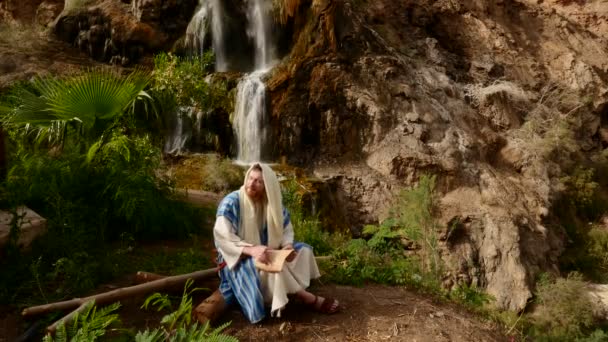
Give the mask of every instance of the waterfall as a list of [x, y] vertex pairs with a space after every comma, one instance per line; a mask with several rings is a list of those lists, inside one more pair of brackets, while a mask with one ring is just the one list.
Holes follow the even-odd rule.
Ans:
[[191, 48], [192, 55], [202, 55], [210, 27], [212, 35], [211, 35], [213, 50], [215, 54], [215, 65], [216, 71], [228, 71], [228, 66], [227, 55], [224, 37], [224, 28], [222, 24], [222, 18], [224, 14], [223, 8], [220, 0], [199, 0], [199, 4], [196, 12], [189, 24], [186, 30], [186, 45]]
[[237, 94], [235, 110], [234, 128], [238, 141], [238, 161], [243, 162], [259, 161], [262, 157], [262, 146], [264, 146], [265, 136], [265, 132], [264, 125], [266, 109], [266, 91], [265, 86], [261, 78], [266, 72], [266, 70], [260, 70], [252, 73], [244, 77], [239, 83], [237, 87]]
[[169, 124], [169, 131], [162, 151], [167, 154], [179, 155], [186, 149], [186, 145], [193, 135], [196, 124], [193, 119], [193, 115], [195, 115], [192, 107], [178, 107], [175, 111], [175, 115], [171, 118], [173, 119]]
[[[238, 84], [233, 125], [237, 140], [238, 151], [237, 160], [245, 163], [262, 159], [265, 144], [266, 106], [266, 90], [263, 78], [270, 71], [275, 60], [275, 54], [271, 34], [271, 18], [272, 0], [245, 0], [246, 6], [247, 25], [246, 32], [252, 43], [254, 52], [253, 60], [254, 70], [242, 78]], [[202, 53], [208, 38], [208, 32], [211, 31], [211, 41], [216, 59], [215, 71], [228, 71], [229, 67], [225, 34], [227, 29], [223, 24], [223, 19], [225, 15], [221, 0], [199, 0], [199, 6], [196, 14], [190, 23], [187, 30], [190, 46], [194, 48], [196, 53]], [[182, 144], [184, 143], [175, 137], [170, 144]], [[174, 145], [169, 148], [175, 149]]]
[[248, 0], [248, 8], [247, 15], [248, 21], [247, 34], [254, 42], [254, 46], [255, 52], [254, 56], [255, 70], [267, 69], [274, 58], [274, 52], [270, 43], [270, 27], [269, 23], [270, 17], [270, 1], [262, 0]]
[[[212, 15], [211, 24], [213, 36], [213, 49], [215, 53], [216, 63], [215, 67], [217, 71], [223, 72], [224, 71], [228, 71], [228, 67], [227, 54], [225, 43], [224, 27], [222, 23], [222, 19], [224, 16], [224, 11], [222, 5], [221, 0], [210, 0], [212, 11]], [[202, 1], [206, 0], [199, 0]]]
[[270, 18], [270, 0], [248, 0], [247, 16], [248, 22], [247, 33], [254, 43], [254, 62], [255, 70], [243, 78], [237, 87], [236, 108], [234, 123], [234, 127], [238, 141], [238, 161], [246, 163], [261, 160], [265, 141], [266, 91], [263, 78], [271, 68], [274, 60], [274, 52], [270, 43], [271, 39], [269, 22]]
[[196, 13], [188, 25], [186, 31], [186, 45], [190, 50], [190, 55], [195, 56], [202, 55], [204, 47], [208, 29], [207, 30], [208, 20], [209, 6], [207, 6], [205, 0], [199, 0], [199, 4]]

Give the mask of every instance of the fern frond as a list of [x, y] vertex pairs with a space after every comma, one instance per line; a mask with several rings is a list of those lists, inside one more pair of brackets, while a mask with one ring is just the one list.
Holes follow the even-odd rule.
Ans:
[[148, 330], [138, 332], [135, 337], [135, 342], [160, 342], [165, 341], [165, 333], [160, 329], [150, 331]]

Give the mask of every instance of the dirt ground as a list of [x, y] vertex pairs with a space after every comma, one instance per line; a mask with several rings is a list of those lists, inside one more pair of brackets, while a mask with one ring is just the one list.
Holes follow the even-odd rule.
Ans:
[[[337, 298], [341, 303], [341, 311], [332, 315], [322, 315], [311, 310], [304, 304], [297, 302], [290, 303], [283, 312], [281, 318], [268, 318], [258, 324], [250, 324], [244, 317], [238, 308], [234, 307], [227, 311], [215, 325], [230, 321], [232, 325], [224, 332], [236, 337], [241, 341], [510, 341], [514, 340], [503, 333], [494, 323], [483, 320], [451, 304], [437, 303], [421, 295], [411, 292], [404, 288], [375, 285], [368, 285], [363, 287], [341, 286], [316, 282], [311, 289], [319, 295]], [[139, 309], [145, 297], [124, 300], [120, 313], [123, 327], [140, 330], [157, 327], [164, 313]], [[0, 342], [13, 342], [32, 324], [23, 321], [16, 312], [0, 312]], [[208, 282], [202, 285], [211, 288], [218, 283]], [[194, 302], [199, 303], [205, 295], [195, 298]]]
[[459, 309], [444, 304], [440, 305], [418, 295], [412, 293], [403, 288], [370, 285], [360, 288], [348, 286], [318, 285], [312, 288], [318, 294], [336, 298], [341, 301], [342, 311], [333, 315], [323, 315], [313, 312], [300, 302], [288, 305], [281, 318], [268, 318], [260, 324], [251, 325], [236, 308], [225, 314], [223, 321], [231, 320], [233, 322], [227, 332], [242, 341], [458, 341], [509, 341], [510, 339], [499, 331], [492, 323], [482, 321]]

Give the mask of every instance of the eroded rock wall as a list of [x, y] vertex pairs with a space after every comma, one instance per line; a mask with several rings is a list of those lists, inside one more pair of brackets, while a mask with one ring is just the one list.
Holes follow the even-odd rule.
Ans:
[[[290, 58], [277, 68], [269, 82], [277, 156], [286, 156], [294, 163], [312, 166], [317, 175], [340, 183], [353, 210], [345, 218], [352, 227], [382, 218], [397, 187], [413, 184], [423, 172], [438, 175], [444, 258], [452, 268], [450, 282], [464, 282], [485, 287], [500, 307], [521, 310], [531, 296], [535, 277], [541, 272], [558, 272], [557, 263], [565, 241], [561, 228], [550, 221], [551, 209], [560, 192], [559, 181], [573, 154], [597, 152], [602, 148], [600, 132], [604, 124], [608, 64], [605, 21], [608, 5], [592, 0], [583, 5], [553, 1], [357, 1], [314, 0], [300, 15], [308, 15], [309, 21], [295, 28]], [[527, 123], [542, 117], [541, 123], [549, 125], [548, 112], [563, 120], [576, 116], [572, 146], [540, 139], [549, 132], [526, 135]]]

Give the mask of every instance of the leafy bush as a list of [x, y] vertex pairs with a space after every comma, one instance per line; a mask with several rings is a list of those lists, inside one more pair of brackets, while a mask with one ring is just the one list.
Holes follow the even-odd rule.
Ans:
[[422, 176], [419, 181], [418, 185], [410, 189], [403, 190], [399, 195], [396, 202], [391, 211], [398, 229], [403, 236], [419, 245], [419, 253], [424, 271], [432, 273], [437, 280], [442, 276], [443, 268], [438, 250], [437, 225], [433, 217], [434, 211], [434, 198], [435, 176]]
[[221, 193], [226, 193], [237, 189], [243, 185], [244, 173], [243, 169], [233, 164], [231, 160], [225, 158], [221, 158], [216, 155], [212, 155], [202, 168], [202, 177], [203, 189], [206, 190]]
[[474, 309], [483, 307], [487, 304], [493, 302], [493, 297], [475, 287], [464, 284], [459, 286], [458, 286], [449, 293], [448, 297], [452, 300]]
[[578, 165], [571, 174], [563, 177], [560, 179], [560, 183], [565, 187], [565, 191], [564, 195], [571, 204], [580, 211], [590, 211], [591, 207], [597, 199], [597, 194], [598, 184], [594, 179], [594, 169], [585, 169]]
[[608, 272], [608, 231], [604, 228], [595, 226], [591, 228], [588, 234], [588, 239], [585, 247], [585, 251], [589, 259], [589, 264], [593, 265], [594, 272], [600, 280], [606, 281]]
[[569, 244], [560, 258], [560, 262], [563, 270], [580, 272], [590, 279], [601, 282], [608, 280], [606, 270], [608, 266], [608, 231], [601, 228], [602, 224], [594, 223], [601, 219], [608, 208], [607, 202], [599, 184], [602, 180], [595, 175], [596, 169], [577, 166], [569, 175], [561, 178], [560, 182], [563, 187], [562, 196], [555, 206], [554, 210], [568, 235]]
[[[26, 294], [33, 280], [43, 284], [32, 290], [45, 296], [44, 290], [50, 283], [57, 291], [49, 294], [56, 297], [81, 294], [102, 281], [118, 275], [111, 264], [107, 263], [113, 254], [107, 248], [126, 234], [135, 239], [142, 240], [185, 237], [198, 230], [201, 215], [199, 210], [172, 199], [171, 185], [154, 176], [160, 161], [160, 151], [145, 137], [124, 139], [128, 153], [109, 144], [88, 164], [84, 156], [68, 145], [61, 155], [53, 156], [43, 151], [29, 151], [23, 147], [12, 159], [7, 181], [0, 185], [0, 205], [6, 209], [25, 204], [47, 219], [47, 233], [34, 242], [31, 253], [24, 255], [14, 253], [0, 258], [0, 265], [7, 276], [0, 279], [0, 302], [12, 302], [21, 298], [30, 300], [31, 294]], [[34, 274], [30, 266], [35, 262], [39, 263]]]
[[208, 83], [205, 77], [210, 71], [214, 58], [211, 52], [207, 52], [202, 57], [186, 58], [181, 58], [169, 53], [162, 53], [155, 56], [154, 60], [155, 68], [152, 89], [155, 93], [164, 93], [168, 98], [164, 99], [168, 102], [170, 97], [175, 98], [175, 103], [179, 106], [191, 106], [206, 110], [221, 109], [228, 113], [233, 113], [233, 102], [228, 90], [226, 82], [219, 81], [212, 83]]
[[538, 283], [537, 298], [539, 305], [538, 309], [533, 318], [535, 325], [532, 334], [544, 338], [555, 340], [572, 340], [583, 336], [595, 323], [594, 315], [596, 309], [586, 290], [586, 284], [583, 280], [581, 275], [576, 273], [570, 273], [567, 278], [559, 278], [553, 282], [542, 282]]
[[[340, 283], [351, 283], [360, 284], [366, 281], [371, 281], [388, 284], [405, 284], [421, 290], [441, 295], [446, 294], [441, 288], [442, 271], [443, 267], [438, 254], [437, 243], [436, 225], [433, 218], [433, 203], [434, 177], [423, 176], [420, 180], [418, 185], [410, 189], [403, 190], [391, 210], [391, 217], [377, 226], [369, 225], [365, 227], [364, 233], [372, 236], [367, 241], [362, 239], [353, 240], [345, 246], [337, 249], [333, 255], [334, 261], [338, 266], [332, 270], [331, 278]], [[410, 253], [405, 252], [406, 247], [416, 249]]]
[[419, 288], [425, 287], [419, 262], [416, 257], [409, 258], [405, 258], [397, 253], [388, 253], [380, 254], [375, 251], [368, 244], [368, 242], [362, 239], [354, 239], [347, 243], [346, 245], [336, 249], [332, 256], [332, 263], [336, 266], [328, 276], [333, 281], [343, 284], [351, 284], [360, 285], [367, 281], [375, 282], [384, 284], [399, 285], [407, 284]]

